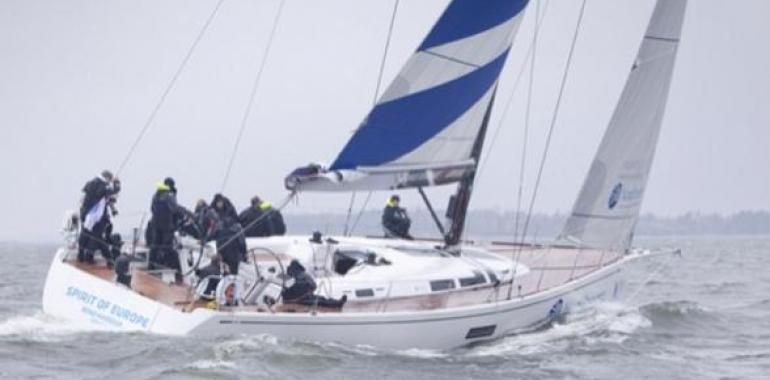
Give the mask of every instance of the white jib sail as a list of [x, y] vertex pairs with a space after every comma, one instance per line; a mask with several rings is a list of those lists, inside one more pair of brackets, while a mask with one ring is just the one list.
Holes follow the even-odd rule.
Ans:
[[559, 241], [580, 246], [608, 249], [625, 249], [630, 246], [646, 187], [664, 114], [686, 6], [686, 0], [658, 0], [645, 35], [623, 91], [572, 212], [566, 223]]

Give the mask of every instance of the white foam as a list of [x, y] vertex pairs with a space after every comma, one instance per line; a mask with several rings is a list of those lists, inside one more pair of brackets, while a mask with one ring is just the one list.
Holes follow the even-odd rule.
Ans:
[[581, 312], [568, 314], [563, 322], [553, 324], [550, 328], [540, 331], [510, 336], [489, 344], [476, 347], [469, 351], [468, 356], [530, 355], [564, 350], [577, 340], [589, 345], [600, 343], [622, 343], [637, 329], [651, 326], [651, 322], [640, 313], [638, 309], [618, 304], [608, 303], [603, 303]]
[[448, 352], [437, 351], [439, 350], [416, 349], [408, 349], [406, 350], [401, 350], [396, 352], [396, 354], [411, 357], [425, 359], [440, 358], [444, 358], [449, 356]]
[[694, 302], [688, 301], [678, 301], [674, 302], [666, 302], [655, 304], [654, 306], [661, 310], [672, 313], [676, 313], [684, 315], [694, 312], [701, 312], [708, 313], [713, 311], [713, 310], [703, 305]]
[[370, 357], [382, 355], [383, 351], [374, 346], [368, 345], [358, 345], [350, 346], [335, 342], [325, 342], [323, 343], [319, 343], [322, 347], [334, 349], [340, 351], [362, 356], [370, 356]]
[[234, 362], [222, 360], [198, 360], [185, 366], [188, 368], [203, 370], [214, 369], [233, 369], [237, 366]]
[[8, 336], [19, 337], [26, 340], [45, 341], [50, 341], [59, 340], [63, 337], [86, 332], [101, 331], [106, 331], [94, 326], [57, 318], [39, 311], [32, 315], [26, 315], [16, 316], [0, 321], [0, 336]]
[[262, 349], [269, 346], [278, 346], [278, 339], [274, 336], [267, 334], [259, 334], [257, 335], [251, 335], [236, 339], [225, 341], [214, 346], [215, 357], [219, 359], [238, 352], [256, 350]]

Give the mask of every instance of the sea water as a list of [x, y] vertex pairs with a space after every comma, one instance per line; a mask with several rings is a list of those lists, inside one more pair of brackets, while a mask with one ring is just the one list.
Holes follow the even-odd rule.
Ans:
[[370, 347], [283, 340], [269, 335], [220, 337], [215, 339], [118, 333], [98, 331], [45, 315], [40, 306], [43, 281], [56, 245], [13, 243], [0, 244], [0, 379], [28, 378], [63, 379], [153, 379], [157, 378], [250, 379], [509, 379], [770, 379], [770, 237], [683, 237], [662, 239], [637, 239], [641, 246], [681, 247], [683, 256], [659, 256], [633, 263], [627, 270], [626, 300], [618, 303], [610, 303], [567, 317], [538, 331], [460, 349], [445, 351], [412, 350], [392, 351]]

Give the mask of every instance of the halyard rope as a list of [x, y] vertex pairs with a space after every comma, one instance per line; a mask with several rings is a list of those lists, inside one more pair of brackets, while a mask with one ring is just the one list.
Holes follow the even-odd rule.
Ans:
[[126, 155], [120, 164], [116, 172], [116, 176], [119, 176], [133, 155], [137, 147], [149, 128], [152, 124], [159, 111], [181, 74], [191, 57], [194, 51], [211, 24], [222, 4], [225, 0], [219, 0], [209, 15], [204, 24], [191, 45], [182, 61], [161, 96], [159, 100], [148, 117], [139, 134], [134, 141]]
[[[373, 107], [376, 106], [379, 94], [387, 57], [387, 53], [388, 53], [398, 9], [399, 0], [395, 0], [390, 22], [386, 41], [380, 65], [377, 83], [376, 84], [373, 100]], [[347, 213], [344, 230], [344, 236], [352, 235], [354, 230], [358, 223], [371, 197], [372, 191], [368, 192], [366, 200], [362, 206], [352, 226], [349, 229], [348, 226], [352, 210], [356, 194], [354, 191], [351, 197], [350, 206]]]
[[516, 254], [516, 258], [513, 263], [512, 277], [508, 297], [510, 299], [515, 279], [516, 272], [518, 268], [518, 261], [522, 252], [534, 205], [541, 180], [553, 133], [559, 112], [568, 75], [570, 70], [575, 48], [583, 18], [586, 4], [586, 0], [582, 0], [580, 11], [576, 25], [562, 78], [554, 111], [549, 128], [534, 187], [523, 228]]
[[553, 134], [554, 129], [559, 113], [568, 76], [571, 66], [572, 60], [582, 21], [587, 0], [583, 0], [581, 6], [579, 16], [576, 25], [567, 60], [562, 78], [554, 111], [551, 120], [536, 179], [531, 199], [523, 228], [520, 242], [523, 243], [527, 233], [534, 205], [541, 181], [544, 168], [548, 154]]
[[279, 6], [274, 19], [272, 28], [268, 38], [268, 41], [258, 68], [257, 74], [254, 80], [245, 112], [241, 121], [241, 123], [227, 167], [223, 180], [220, 192], [224, 192], [227, 185], [238, 150], [241, 141], [251, 113], [267, 59], [269, 55], [285, 1], [286, 0], [280, 0]]

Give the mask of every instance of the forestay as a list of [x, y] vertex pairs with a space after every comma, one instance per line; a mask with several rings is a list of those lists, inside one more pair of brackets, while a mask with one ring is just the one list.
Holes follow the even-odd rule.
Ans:
[[658, 0], [644, 38], [623, 91], [584, 184], [560, 238], [562, 242], [588, 247], [611, 249], [627, 249], [631, 244], [657, 143], [670, 85], [686, 6], [686, 0]]
[[513, 39], [518, 29], [527, 0], [454, 0], [449, 5], [427, 36], [380, 98], [333, 163], [328, 168], [321, 165], [312, 165], [295, 170], [286, 179], [286, 187], [293, 190], [347, 191], [354, 190], [377, 190], [446, 184], [458, 181], [470, 170], [475, 170], [475, 161], [471, 156], [471, 150], [481, 130], [481, 126]]

